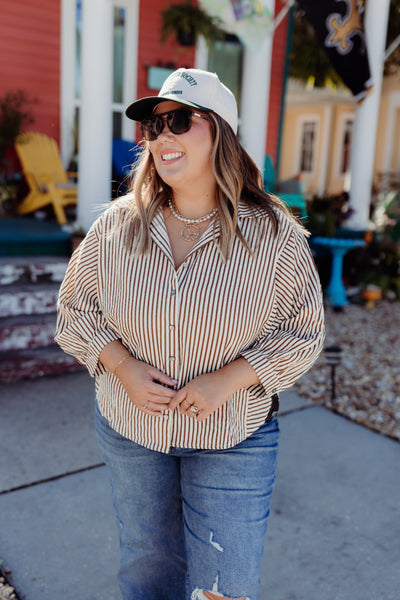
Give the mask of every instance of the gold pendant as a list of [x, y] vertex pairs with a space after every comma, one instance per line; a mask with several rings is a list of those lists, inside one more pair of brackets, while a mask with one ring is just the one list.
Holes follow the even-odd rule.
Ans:
[[186, 241], [195, 241], [199, 238], [200, 234], [200, 230], [198, 226], [197, 225], [192, 223], [187, 223], [181, 232], [181, 237]]

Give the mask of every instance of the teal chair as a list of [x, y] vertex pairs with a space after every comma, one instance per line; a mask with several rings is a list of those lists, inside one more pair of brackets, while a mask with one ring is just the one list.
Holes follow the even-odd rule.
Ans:
[[266, 192], [276, 194], [289, 208], [297, 210], [304, 221], [308, 218], [306, 206], [306, 200], [301, 191], [300, 183], [295, 177], [281, 182], [277, 182], [276, 179], [274, 167], [270, 156], [266, 154], [264, 166], [264, 188]]

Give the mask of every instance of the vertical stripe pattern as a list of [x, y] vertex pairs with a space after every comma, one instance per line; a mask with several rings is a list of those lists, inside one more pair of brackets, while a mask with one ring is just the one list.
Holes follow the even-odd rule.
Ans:
[[[305, 238], [284, 215], [279, 216], [280, 230], [275, 237], [268, 217], [241, 202], [239, 209], [239, 226], [254, 255], [249, 253], [238, 239], [234, 239], [230, 258], [225, 264], [221, 259], [212, 224], [177, 270], [174, 264], [161, 210], [151, 225], [152, 244], [148, 255], [136, 257], [121, 244], [119, 235], [109, 235], [116, 223], [123, 222], [130, 198], [116, 201], [96, 222], [71, 259], [59, 296], [56, 340], [63, 349], [77, 358], [96, 379], [96, 388], [100, 410], [116, 431], [138, 443], [152, 449], [168, 453], [169, 447], [222, 448], [232, 447], [253, 433], [264, 421], [270, 408], [272, 395], [289, 387], [310, 368], [321, 350], [324, 336], [322, 296], [317, 272]], [[199, 422], [176, 411], [159, 419], [137, 409], [129, 400], [119, 380], [98, 361], [102, 347], [114, 340], [120, 340], [136, 358], [154, 366], [178, 381], [178, 389], [200, 374], [214, 371], [240, 357], [246, 358], [255, 370], [261, 383], [239, 391], [204, 421]]]

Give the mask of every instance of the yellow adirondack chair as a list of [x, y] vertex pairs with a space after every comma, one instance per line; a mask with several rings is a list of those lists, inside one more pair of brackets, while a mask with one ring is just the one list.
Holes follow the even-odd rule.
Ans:
[[29, 132], [20, 135], [16, 140], [15, 147], [22, 166], [24, 176], [29, 187], [29, 193], [18, 206], [17, 210], [19, 214], [29, 213], [51, 204], [59, 224], [66, 224], [67, 220], [64, 207], [77, 204], [77, 186], [69, 181], [67, 173], [62, 164], [57, 144], [55, 140], [41, 133]]

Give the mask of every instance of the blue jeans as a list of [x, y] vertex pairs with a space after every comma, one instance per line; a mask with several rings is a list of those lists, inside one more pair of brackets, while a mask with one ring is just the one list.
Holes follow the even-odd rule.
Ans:
[[203, 591], [217, 592], [227, 597], [257, 599], [263, 545], [276, 471], [279, 431], [277, 419], [263, 425], [248, 439], [228, 450], [203, 450], [172, 448], [168, 455], [147, 449], [123, 437], [112, 429], [96, 407], [96, 430], [103, 458], [109, 470], [113, 500], [120, 537], [120, 561], [119, 582], [123, 600], [199, 600], [205, 597]]

